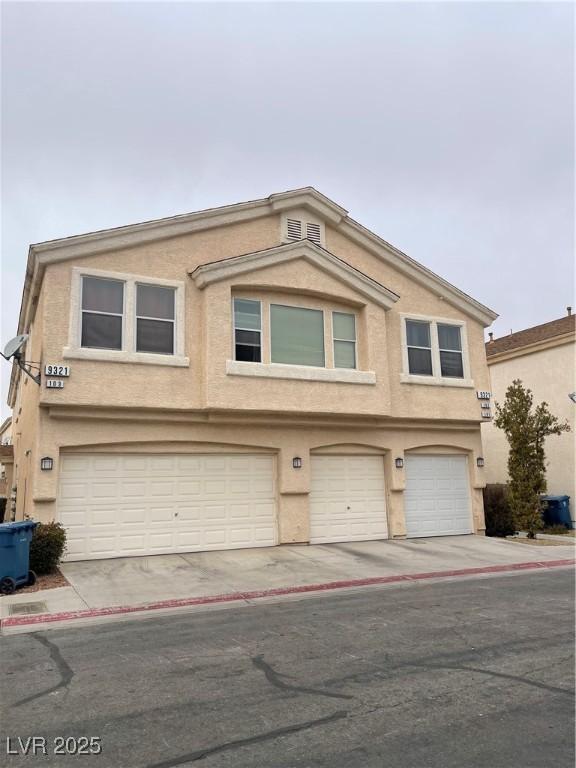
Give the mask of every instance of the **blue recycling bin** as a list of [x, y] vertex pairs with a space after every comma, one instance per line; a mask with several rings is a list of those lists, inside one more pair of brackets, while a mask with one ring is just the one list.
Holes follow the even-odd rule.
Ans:
[[572, 522], [570, 514], [570, 507], [569, 503], [570, 497], [566, 495], [545, 495], [541, 497], [545, 504], [543, 512], [544, 521], [547, 526], [564, 525], [567, 529], [572, 529]]
[[33, 520], [0, 524], [0, 594], [12, 594], [18, 586], [35, 584], [36, 576], [29, 568], [30, 544], [36, 524]]

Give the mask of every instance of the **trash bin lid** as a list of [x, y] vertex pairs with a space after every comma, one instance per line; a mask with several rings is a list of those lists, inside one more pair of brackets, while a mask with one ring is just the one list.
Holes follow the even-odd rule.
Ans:
[[39, 524], [35, 521], [29, 520], [15, 522], [3, 523], [0, 524], [0, 532], [5, 533], [9, 533], [21, 531], [25, 531], [33, 529]]
[[566, 501], [570, 499], [570, 496], [566, 495], [543, 495], [541, 498], [546, 501]]

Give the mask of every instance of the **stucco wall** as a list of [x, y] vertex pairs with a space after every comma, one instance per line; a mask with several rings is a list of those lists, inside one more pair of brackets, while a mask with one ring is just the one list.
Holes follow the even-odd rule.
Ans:
[[[576, 344], [572, 342], [490, 364], [491, 389], [495, 401], [503, 404], [507, 387], [517, 378], [533, 392], [535, 404], [546, 400], [552, 413], [562, 421], [567, 420], [571, 427], [571, 432], [549, 437], [546, 443], [548, 493], [557, 495], [566, 494], [570, 496], [572, 520], [576, 519], [575, 443], [576, 438], [575, 425], [576, 406], [567, 395], [576, 390]], [[487, 483], [502, 483], [507, 481], [508, 444], [502, 431], [490, 424], [482, 424], [482, 432], [485, 460], [485, 475]]]
[[[337, 256], [402, 297], [389, 311], [360, 295], [351, 286], [303, 260], [268, 267], [200, 289], [188, 273], [198, 265], [272, 247], [280, 243], [280, 216], [275, 214], [255, 220], [47, 266], [30, 342], [30, 360], [71, 365], [71, 374], [63, 389], [40, 388], [21, 376], [14, 416], [18, 517], [28, 512], [43, 520], [56, 515], [60, 455], [70, 449], [133, 451], [196, 450], [256, 447], [279, 454], [279, 529], [282, 542], [308, 540], [309, 451], [329, 445], [357, 445], [383, 453], [388, 491], [389, 527], [392, 535], [404, 536], [403, 472], [394, 469], [393, 458], [410, 449], [433, 445], [433, 450], [466, 451], [469, 460], [475, 530], [483, 531], [481, 488], [484, 476], [476, 469], [475, 458], [480, 452], [480, 410], [475, 390], [489, 388], [481, 324], [438, 296], [439, 289], [416, 282], [327, 226], [325, 246]], [[185, 352], [190, 364], [182, 367], [64, 358], [64, 349], [70, 345], [72, 278], [77, 267], [183, 282], [185, 286]], [[358, 349], [361, 369], [376, 373], [376, 384], [349, 384], [330, 382], [246, 378], [226, 373], [226, 362], [233, 358], [231, 298], [234, 294], [332, 309], [352, 308], [359, 317]], [[465, 322], [471, 383], [468, 387], [423, 385], [402, 382], [401, 313], [431, 316]], [[56, 464], [51, 472], [40, 471], [40, 456], [51, 456]], [[305, 459], [304, 469], [295, 475], [290, 462], [295, 454]], [[290, 414], [304, 413], [297, 426], [290, 421]], [[327, 421], [315, 424], [322, 414], [330, 414]]]
[[[404, 471], [395, 468], [394, 459], [405, 455], [407, 451], [418, 449], [433, 453], [465, 453], [468, 457], [474, 530], [480, 534], [484, 529], [482, 498], [483, 472], [476, 467], [476, 458], [481, 452], [480, 427], [459, 428], [437, 427], [425, 424], [408, 429], [393, 424], [385, 428], [374, 428], [366, 425], [332, 426], [229, 424], [209, 424], [193, 421], [174, 420], [169, 422], [149, 419], [144, 413], [127, 415], [120, 421], [110, 412], [100, 419], [66, 418], [62, 412], [55, 418], [42, 411], [42, 451], [55, 458], [53, 471], [37, 474], [32, 514], [38, 519], [47, 520], [56, 518], [60, 461], [63, 453], [70, 451], [181, 453], [235, 452], [267, 451], [277, 455], [277, 477], [279, 515], [278, 526], [280, 543], [308, 541], [308, 495], [310, 488], [310, 452], [382, 454], [385, 472], [389, 531], [391, 536], [405, 536], [403, 491], [405, 486]], [[298, 455], [304, 460], [301, 470], [293, 470], [292, 457]]]
[[[168, 402], [171, 408], [191, 409], [204, 408], [311, 410], [324, 411], [329, 401], [331, 411], [384, 414], [390, 412], [410, 418], [440, 418], [446, 416], [448, 401], [450, 418], [479, 420], [479, 409], [474, 390], [488, 387], [482, 325], [438, 297], [433, 290], [411, 280], [327, 227], [327, 248], [359, 270], [401, 295], [400, 300], [388, 312], [374, 305], [334, 278], [301, 260], [262, 269], [240, 277], [199, 289], [187, 273], [197, 265], [273, 246], [280, 243], [280, 216], [272, 215], [262, 219], [82, 259], [47, 266], [44, 282], [45, 312], [44, 360], [69, 363], [73, 371], [62, 390], [42, 388], [41, 395], [44, 404], [89, 404], [155, 408]], [[248, 295], [255, 290], [261, 298], [272, 297], [289, 287], [292, 297], [306, 292], [308, 299], [301, 302], [313, 306], [321, 300], [327, 308], [343, 304], [357, 308], [362, 319], [359, 339], [362, 366], [377, 373], [376, 387], [329, 383], [257, 380], [248, 381], [226, 374], [226, 361], [232, 359], [231, 297], [236, 290]], [[69, 344], [71, 278], [74, 266], [185, 282], [185, 351], [191, 363], [185, 368], [63, 358], [63, 351]], [[467, 388], [401, 384], [401, 312], [465, 321], [473, 386]]]

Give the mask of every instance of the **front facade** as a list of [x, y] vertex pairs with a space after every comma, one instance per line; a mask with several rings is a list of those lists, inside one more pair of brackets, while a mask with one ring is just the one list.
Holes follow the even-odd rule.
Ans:
[[14, 422], [16, 515], [59, 520], [68, 528], [68, 558], [80, 559], [258, 546], [483, 532], [480, 408], [477, 391], [489, 389], [482, 331], [497, 315], [351, 220], [346, 211], [310, 187], [243, 204], [31, 246], [18, 333], [29, 333], [24, 357], [42, 363], [41, 386], [14, 368], [10, 393]]
[[[576, 318], [568, 307], [568, 313], [565, 317], [497, 339], [491, 340], [485, 345], [493, 395], [495, 402], [504, 403], [507, 389], [516, 378], [533, 392], [535, 404], [544, 401], [548, 403], [551, 413], [570, 425], [571, 431], [547, 439], [545, 448], [548, 494], [570, 496], [571, 520], [576, 521], [576, 453], [575, 449], [576, 431], [576, 403], [570, 396], [576, 397]], [[482, 426], [485, 461], [485, 475], [487, 483], [506, 483], [508, 479], [507, 465], [508, 455], [508, 445], [504, 433], [491, 423]]]

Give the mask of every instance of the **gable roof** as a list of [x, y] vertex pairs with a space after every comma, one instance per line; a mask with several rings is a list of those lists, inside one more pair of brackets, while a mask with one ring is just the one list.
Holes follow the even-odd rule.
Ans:
[[496, 339], [487, 342], [485, 346], [488, 359], [497, 355], [518, 350], [574, 333], [576, 329], [576, 315], [566, 315], [565, 317], [542, 324]]
[[388, 310], [400, 297], [395, 293], [320, 246], [308, 240], [301, 240], [272, 248], [215, 261], [200, 265], [189, 272], [198, 287], [203, 288], [209, 284], [254, 271], [261, 268], [285, 263], [297, 259], [303, 259], [349, 286], [356, 292]]
[[148, 242], [158, 241], [190, 233], [262, 217], [271, 213], [303, 208], [322, 218], [346, 236], [376, 256], [419, 283], [486, 326], [490, 325], [499, 315], [463, 292], [352, 219], [346, 210], [311, 186], [274, 194], [266, 198], [150, 221], [30, 245], [18, 329], [18, 333], [24, 332], [33, 318], [46, 264], [107, 252]]

